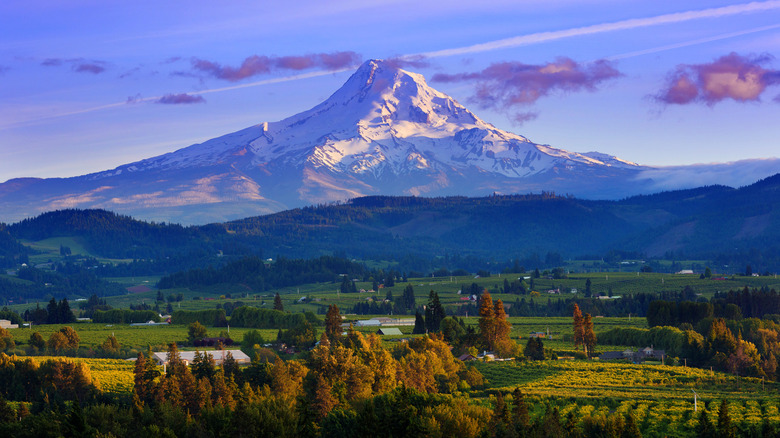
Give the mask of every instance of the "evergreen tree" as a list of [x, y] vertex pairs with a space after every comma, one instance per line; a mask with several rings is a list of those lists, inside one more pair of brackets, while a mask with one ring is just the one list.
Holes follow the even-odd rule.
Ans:
[[512, 409], [513, 421], [516, 431], [519, 436], [524, 436], [526, 431], [530, 426], [530, 419], [528, 407], [525, 402], [524, 397], [519, 387], [516, 387], [513, 393]]
[[715, 430], [707, 415], [706, 411], [702, 408], [697, 424], [695, 428], [696, 436], [699, 438], [714, 438], [716, 435]]
[[191, 372], [196, 379], [205, 379], [212, 381], [216, 372], [215, 365], [215, 361], [213, 357], [210, 353], [206, 352], [201, 353], [200, 351], [196, 351], [191, 367]]
[[284, 311], [284, 308], [282, 300], [278, 292], [277, 292], [274, 298], [274, 304], [273, 309], [276, 310], [280, 311]]
[[425, 321], [423, 317], [418, 310], [415, 315], [415, 323], [412, 334], [425, 334], [426, 332], [426, 325]]
[[46, 308], [47, 314], [46, 324], [55, 324], [59, 323], [59, 319], [58, 306], [56, 300], [52, 297]]
[[527, 342], [526, 346], [523, 352], [525, 356], [531, 360], [544, 360], [544, 347], [543, 342], [541, 339], [534, 337], [530, 337]]
[[425, 311], [425, 321], [426, 327], [429, 333], [435, 332], [439, 332], [441, 322], [446, 316], [444, 309], [440, 302], [438, 295], [435, 291], [431, 290], [429, 296], [428, 304]]
[[86, 437], [91, 435], [88, 432], [88, 426], [81, 406], [78, 400], [75, 400], [71, 406], [71, 410], [62, 426], [63, 428], [63, 435], [66, 437]]
[[61, 324], [65, 324], [72, 323], [76, 321], [76, 317], [71, 310], [67, 299], [63, 298], [57, 306], [57, 323]]
[[181, 359], [179, 351], [177, 346], [175, 342], [169, 344], [167, 355], [167, 361], [166, 376], [171, 377], [177, 377], [183, 375], [187, 371], [188, 371], [187, 367]]
[[401, 300], [403, 306], [406, 311], [410, 311], [416, 308], [416, 305], [414, 291], [412, 285], [407, 285], [404, 289]]
[[585, 293], [585, 297], [590, 298], [592, 295], [591, 287], [592, 283], [590, 278], [589, 277], [586, 281]]
[[724, 398], [721, 402], [719, 409], [717, 427], [717, 434], [718, 438], [735, 438], [735, 429], [732, 423], [728, 412], [729, 408], [728, 401]]

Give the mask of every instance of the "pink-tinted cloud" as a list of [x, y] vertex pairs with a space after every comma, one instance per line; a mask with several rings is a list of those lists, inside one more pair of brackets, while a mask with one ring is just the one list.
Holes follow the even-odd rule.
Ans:
[[199, 95], [192, 95], [184, 93], [178, 94], [168, 94], [163, 96], [155, 102], [157, 103], [164, 104], [187, 104], [206, 103], [205, 99]]
[[[475, 93], [470, 99], [483, 108], [491, 108], [508, 110], [515, 107], [532, 104], [541, 98], [556, 92], [595, 91], [602, 82], [621, 76], [621, 74], [609, 61], [601, 60], [586, 64], [581, 64], [564, 56], [551, 63], [539, 65], [524, 64], [519, 62], [505, 62], [495, 63], [480, 72], [451, 74], [435, 74], [431, 80], [438, 82], [454, 82], [471, 81], [475, 82]], [[519, 113], [512, 116], [515, 121], [521, 123], [535, 118], [538, 114], [534, 113]]]
[[726, 99], [730, 99], [740, 102], [757, 101], [768, 86], [779, 82], [780, 72], [765, 68], [766, 64], [772, 59], [769, 55], [751, 56], [742, 56], [732, 52], [710, 63], [702, 64], [679, 65], [668, 77], [665, 87], [653, 97], [658, 101], [667, 104], [704, 103], [708, 105], [712, 105]]
[[536, 119], [538, 116], [538, 112], [520, 112], [513, 115], [513, 120], [516, 124], [521, 125], [526, 122]]
[[106, 69], [106, 63], [102, 61], [92, 60], [87, 60], [80, 58], [70, 59], [48, 58], [41, 62], [41, 66], [54, 67], [62, 66], [66, 64], [71, 66], [72, 70], [79, 73], [87, 73], [98, 74], [103, 73]]
[[273, 70], [292, 70], [296, 71], [314, 68], [321, 68], [327, 70], [336, 70], [357, 64], [361, 58], [356, 52], [335, 52], [331, 53], [310, 54], [299, 56], [274, 57], [254, 55], [246, 58], [239, 67], [223, 66], [215, 62], [196, 58], [192, 59], [192, 66], [195, 71], [207, 74], [216, 78], [234, 82], [257, 75], [269, 73]]
[[85, 72], [95, 74], [99, 74], [105, 71], [105, 67], [97, 63], [81, 63], [73, 66], [74, 71], [79, 72]]

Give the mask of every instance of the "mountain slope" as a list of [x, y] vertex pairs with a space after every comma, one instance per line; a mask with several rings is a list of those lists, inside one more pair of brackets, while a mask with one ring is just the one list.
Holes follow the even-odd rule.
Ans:
[[311, 109], [277, 122], [263, 123], [169, 153], [93, 174], [63, 179], [17, 179], [0, 184], [0, 221], [15, 221], [44, 211], [67, 208], [102, 208], [144, 219], [189, 224], [215, 222], [275, 212], [297, 207], [370, 195], [483, 196], [494, 193], [559, 192], [594, 199], [615, 199], [660, 188], [659, 175], [643, 176], [652, 169], [597, 152], [581, 154], [536, 144], [524, 137], [501, 130], [485, 122], [450, 97], [428, 86], [421, 75], [402, 70], [387, 62], [371, 60], [363, 64], [333, 96]]

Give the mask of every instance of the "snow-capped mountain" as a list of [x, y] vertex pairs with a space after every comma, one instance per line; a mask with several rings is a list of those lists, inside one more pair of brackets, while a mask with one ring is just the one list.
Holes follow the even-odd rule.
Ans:
[[533, 143], [527, 138], [498, 129], [482, 120], [452, 98], [428, 86], [423, 77], [380, 60], [368, 60], [332, 96], [314, 108], [277, 122], [263, 123], [166, 154], [97, 173], [65, 179], [17, 179], [0, 184], [0, 221], [13, 221], [49, 210], [65, 208], [104, 208], [150, 220], [201, 223], [233, 219], [317, 203], [322, 203], [366, 195], [483, 195], [496, 192], [505, 193], [552, 191], [590, 198], [615, 198], [643, 192], [653, 180], [638, 176], [651, 169], [598, 152], [580, 154]]

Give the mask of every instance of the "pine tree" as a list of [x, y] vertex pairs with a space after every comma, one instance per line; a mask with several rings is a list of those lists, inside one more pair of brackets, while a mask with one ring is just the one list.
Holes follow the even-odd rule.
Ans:
[[439, 332], [441, 321], [447, 316], [440, 302], [438, 295], [435, 291], [431, 290], [429, 296], [428, 304], [425, 311], [425, 322], [428, 332]]
[[169, 345], [167, 356], [167, 362], [166, 375], [170, 377], [171, 376], [179, 376], [183, 375], [187, 371], [188, 371], [187, 367], [181, 359], [179, 351], [175, 341]]
[[407, 285], [404, 290], [402, 296], [401, 301], [403, 306], [405, 310], [409, 311], [415, 309], [416, 305], [414, 291], [412, 285]]
[[64, 430], [64, 435], [71, 437], [84, 437], [89, 436], [88, 431], [88, 426], [81, 406], [78, 400], [75, 400], [71, 406], [71, 410], [64, 422], [62, 426]]
[[284, 311], [284, 308], [282, 300], [279, 294], [280, 293], [276, 293], [274, 300], [274, 304], [273, 309], [276, 310], [280, 311]]
[[412, 334], [425, 334], [426, 332], [426, 325], [425, 321], [423, 317], [418, 310], [415, 315], [415, 323]]
[[716, 436], [714, 428], [707, 415], [706, 411], [703, 409], [700, 414], [697, 424], [695, 428], [696, 436], [699, 438], [712, 438]]
[[519, 387], [516, 387], [513, 393], [512, 409], [513, 421], [516, 430], [520, 436], [525, 435], [525, 431], [530, 427], [530, 418], [527, 404], [525, 402], [524, 397]]
[[720, 405], [719, 409], [717, 427], [717, 436], [720, 438], [735, 438], [735, 431], [734, 426], [731, 421], [728, 410], [729, 410], [729, 405], [727, 400], [723, 399]]

